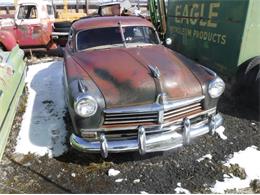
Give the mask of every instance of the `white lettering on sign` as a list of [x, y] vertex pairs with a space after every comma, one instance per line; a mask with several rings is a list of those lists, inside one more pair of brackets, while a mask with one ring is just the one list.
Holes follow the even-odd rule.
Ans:
[[218, 44], [225, 45], [226, 43], [227, 37], [226, 35], [214, 32], [210, 32], [199, 30], [187, 28], [178, 27], [174, 27], [170, 29], [171, 31], [171, 32], [185, 36], [190, 37], [191, 37], [205, 41], [206, 41]]
[[[220, 7], [220, 3], [219, 2], [217, 3], [211, 3], [207, 4], [203, 3], [193, 3], [192, 5], [188, 4], [180, 5], [176, 5], [175, 10], [175, 22], [180, 24], [184, 24], [199, 25], [199, 26], [215, 28], [217, 27], [217, 23], [213, 20], [218, 17], [218, 12]], [[206, 10], [208, 10], [207, 14]]]

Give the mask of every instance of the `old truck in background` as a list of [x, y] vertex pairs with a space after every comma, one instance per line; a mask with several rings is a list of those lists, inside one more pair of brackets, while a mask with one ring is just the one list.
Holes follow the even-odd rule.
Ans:
[[7, 142], [8, 136], [10, 132], [13, 121], [18, 103], [23, 90], [25, 85], [25, 81], [26, 67], [24, 60], [23, 62], [24, 54], [23, 50], [19, 49], [18, 45], [16, 45], [11, 52], [4, 52], [0, 49], [0, 109], [0, 161], [3, 154], [5, 146]]
[[230, 83], [233, 89], [241, 94], [251, 94], [247, 97], [252, 98], [253, 102], [259, 105], [260, 91], [260, 35], [260, 14], [259, 10], [260, 4], [260, 0], [220, 0], [216, 1], [208, 0], [172, 0], [168, 1], [160, 0], [149, 0], [148, 4], [152, 21], [157, 28], [168, 47], [183, 54], [216, 71], [220, 74], [226, 77], [227, 83]]
[[0, 19], [0, 47], [4, 50], [10, 50], [16, 45], [10, 45], [10, 42], [13, 42], [13, 39], [22, 49], [33, 48], [46, 48], [48, 49], [56, 47], [52, 39], [52, 27], [54, 20], [54, 13], [52, 4], [48, 1], [44, 0], [40, 1], [26, 0], [20, 0], [17, 5], [16, 12], [14, 18], [10, 18]]

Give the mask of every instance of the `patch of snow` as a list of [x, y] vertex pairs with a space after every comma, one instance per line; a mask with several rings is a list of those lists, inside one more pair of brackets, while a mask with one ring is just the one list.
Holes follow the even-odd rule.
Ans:
[[134, 183], [137, 184], [135, 183], [140, 183], [140, 179], [136, 179], [132, 182]]
[[175, 189], [176, 194], [190, 194], [190, 191], [186, 189], [182, 188], [181, 184], [179, 181], [177, 184], [178, 187], [176, 188]]
[[120, 178], [115, 180], [116, 183], [120, 183], [125, 180], [126, 181], [128, 180], [126, 179]]
[[196, 160], [199, 162], [204, 161], [202, 160], [207, 159], [211, 160], [212, 159], [212, 155], [211, 154], [207, 154], [202, 157]]
[[116, 179], [115, 182], [118, 183], [122, 182], [124, 179], [122, 178], [118, 178], [120, 179]]
[[72, 177], [76, 177], [76, 174], [74, 173], [71, 174]]
[[150, 194], [144, 191], [140, 191], [141, 194]]
[[64, 91], [62, 78], [63, 76], [63, 68], [62, 61], [52, 61], [54, 62], [42, 63], [33, 66], [29, 66], [27, 74], [26, 81], [28, 88], [28, 93], [29, 91], [27, 106], [23, 118], [20, 131], [17, 140], [17, 144], [15, 150], [16, 153], [27, 154], [32, 153], [41, 156], [48, 154], [49, 157], [58, 156], [62, 155], [67, 149], [65, 142], [66, 132], [67, 134], [63, 117], [65, 113]]
[[218, 181], [217, 180], [215, 185], [211, 190], [212, 192], [217, 193], [223, 193], [228, 189], [241, 189], [246, 188], [250, 186], [250, 182], [255, 179], [260, 179], [260, 152], [255, 145], [247, 148], [243, 151], [241, 151], [234, 153], [233, 157], [225, 163], [225, 166], [230, 166], [230, 164], [237, 164], [242, 168], [244, 168], [247, 176], [246, 179], [242, 180], [240, 178], [236, 177], [231, 174], [231, 177], [224, 175], [224, 182]]
[[221, 126], [219, 127], [215, 130], [217, 134], [218, 134], [221, 139], [225, 140], [228, 138], [226, 137], [228, 136], [224, 135], [225, 127]]
[[120, 172], [119, 170], [116, 170], [112, 168], [108, 170], [108, 176], [116, 176], [121, 173]]

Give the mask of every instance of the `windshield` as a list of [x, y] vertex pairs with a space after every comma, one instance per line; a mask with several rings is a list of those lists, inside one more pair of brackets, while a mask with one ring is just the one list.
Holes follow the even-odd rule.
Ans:
[[152, 28], [143, 26], [132, 26], [128, 27], [122, 27], [123, 37], [120, 30], [120, 27], [114, 27], [102, 28], [86, 30], [79, 32], [77, 38], [77, 49], [79, 50], [83, 50], [92, 48], [93, 49], [106, 48], [117, 47], [121, 47], [124, 45], [124, 41], [123, 41], [125, 38], [125, 43], [128, 46], [143, 46], [149, 44], [159, 44], [159, 41], [155, 32]]
[[19, 9], [18, 16], [17, 18], [20, 19], [36, 19], [37, 17], [37, 9], [35, 5], [21, 5]]

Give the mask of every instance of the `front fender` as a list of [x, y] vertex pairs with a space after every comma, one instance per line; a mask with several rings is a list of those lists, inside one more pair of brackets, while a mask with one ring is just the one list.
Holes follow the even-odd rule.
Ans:
[[2, 44], [5, 48], [7, 51], [11, 51], [17, 44], [15, 36], [10, 32], [8, 31], [1, 30], [0, 33], [0, 44]]

